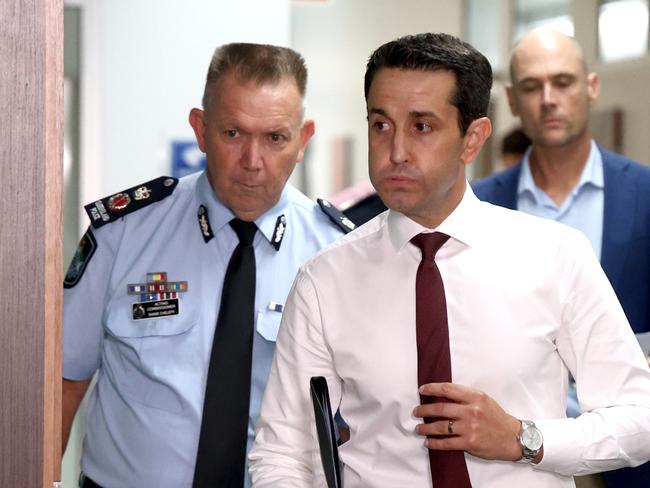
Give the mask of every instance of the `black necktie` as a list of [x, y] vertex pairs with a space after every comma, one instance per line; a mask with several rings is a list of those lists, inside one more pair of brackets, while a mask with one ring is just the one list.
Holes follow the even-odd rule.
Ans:
[[[438, 232], [418, 234], [411, 241], [422, 250], [422, 259], [417, 271], [416, 280], [416, 322], [418, 365], [418, 386], [434, 382], [452, 382], [446, 299], [443, 282], [435, 260], [435, 255], [442, 245], [448, 240], [449, 236]], [[433, 486], [437, 488], [471, 488], [463, 451], [428, 450]], [[421, 396], [421, 403], [446, 402], [444, 398]], [[435, 419], [426, 418], [424, 422], [430, 422]]]
[[219, 314], [212, 349], [207, 380], [200, 436], [193, 484], [193, 488], [243, 488], [244, 480], [249, 412], [252, 351], [254, 324], [255, 284], [255, 259], [253, 241], [257, 228], [255, 223], [234, 219], [230, 223], [240, 241], [230, 259], [224, 280]]

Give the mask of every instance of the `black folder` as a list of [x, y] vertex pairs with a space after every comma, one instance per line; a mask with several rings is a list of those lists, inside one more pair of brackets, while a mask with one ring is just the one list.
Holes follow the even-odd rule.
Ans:
[[312, 377], [310, 381], [310, 390], [314, 409], [321, 459], [324, 470], [328, 488], [342, 488], [337, 443], [333, 417], [329, 397], [327, 382], [323, 376]]

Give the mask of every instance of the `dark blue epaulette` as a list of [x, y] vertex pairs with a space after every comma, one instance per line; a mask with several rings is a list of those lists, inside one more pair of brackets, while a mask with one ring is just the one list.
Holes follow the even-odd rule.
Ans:
[[84, 207], [90, 219], [92, 227], [97, 228], [114, 221], [126, 215], [163, 199], [172, 194], [178, 183], [178, 179], [166, 176], [163, 176], [140, 185], [136, 186], [89, 204]]
[[336, 226], [342, 230], [346, 234], [350, 232], [356, 228], [356, 225], [349, 219], [340, 211], [336, 207], [326, 200], [322, 199], [317, 199], [317, 203], [318, 203], [321, 209]]

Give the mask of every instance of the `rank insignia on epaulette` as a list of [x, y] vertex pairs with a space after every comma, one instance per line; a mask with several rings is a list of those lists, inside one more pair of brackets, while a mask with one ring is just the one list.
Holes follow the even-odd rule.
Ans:
[[146, 283], [127, 284], [127, 294], [139, 296], [140, 301], [132, 304], [132, 316], [133, 320], [137, 320], [158, 318], [180, 314], [180, 308], [179, 299], [181, 293], [187, 292], [188, 288], [187, 281], [179, 281], [175, 282], [167, 281], [167, 273], [163, 272], [147, 272]]
[[198, 211], [198, 220], [200, 229], [205, 242], [208, 243], [214, 236], [209, 220], [208, 215], [208, 210], [204, 205], [200, 205]]
[[130, 196], [126, 193], [119, 193], [112, 196], [108, 199], [107, 205], [108, 209], [114, 212], [123, 210], [130, 204], [131, 200]]
[[81, 239], [71, 262], [64, 280], [64, 288], [72, 288], [79, 282], [87, 266], [97, 247], [97, 244], [92, 232], [89, 228]]
[[271, 243], [276, 250], [279, 250], [286, 230], [286, 218], [283, 214], [278, 217], [274, 229]]
[[349, 233], [356, 228], [356, 225], [340, 211], [328, 201], [323, 199], [316, 199], [321, 209], [330, 219], [333, 222], [345, 233]]
[[98, 228], [104, 225], [155, 202], [159, 201], [172, 194], [178, 182], [179, 179], [163, 176], [143, 184], [128, 189], [97, 201], [84, 207], [91, 221], [92, 227]]
[[136, 201], [141, 200], [147, 199], [149, 198], [151, 194], [151, 190], [145, 186], [142, 186], [137, 188], [134, 192], [134, 197]]

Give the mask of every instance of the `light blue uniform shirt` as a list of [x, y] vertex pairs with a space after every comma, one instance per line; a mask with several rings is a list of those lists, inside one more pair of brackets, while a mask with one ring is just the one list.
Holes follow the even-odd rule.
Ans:
[[527, 150], [523, 160], [517, 193], [518, 197], [517, 205], [519, 210], [530, 214], [560, 222], [582, 231], [589, 240], [597, 256], [601, 257], [603, 227], [604, 195], [604, 182], [602, 156], [594, 141], [591, 141], [591, 149], [580, 179], [578, 183], [559, 208], [546, 193], [535, 185], [530, 168], [529, 159], [531, 148]]
[[[238, 240], [228, 222], [235, 216], [215, 196], [205, 173], [184, 177], [170, 196], [93, 231], [97, 248], [77, 285], [64, 291], [64, 377], [73, 380], [89, 379], [97, 370], [97, 382], [88, 399], [82, 469], [94, 481], [107, 488], [191, 488], [200, 429], [206, 378], [226, 267]], [[256, 331], [254, 335], [248, 447], [252, 445], [256, 420], [274, 351], [281, 313], [274, 304], [284, 304], [299, 266], [318, 251], [342, 234], [317, 205], [288, 184], [278, 203], [255, 221], [259, 229], [254, 241], [256, 264]], [[159, 319], [133, 320], [133, 304], [140, 301], [139, 297], [127, 294], [127, 285], [146, 282], [146, 273], [167, 272], [167, 281], [188, 281], [188, 290], [180, 295], [180, 314]], [[205, 242], [197, 214], [200, 205], [205, 205], [214, 238]], [[282, 214], [287, 220], [279, 251], [272, 245], [278, 219]], [[251, 485], [246, 473], [246, 487]]]

